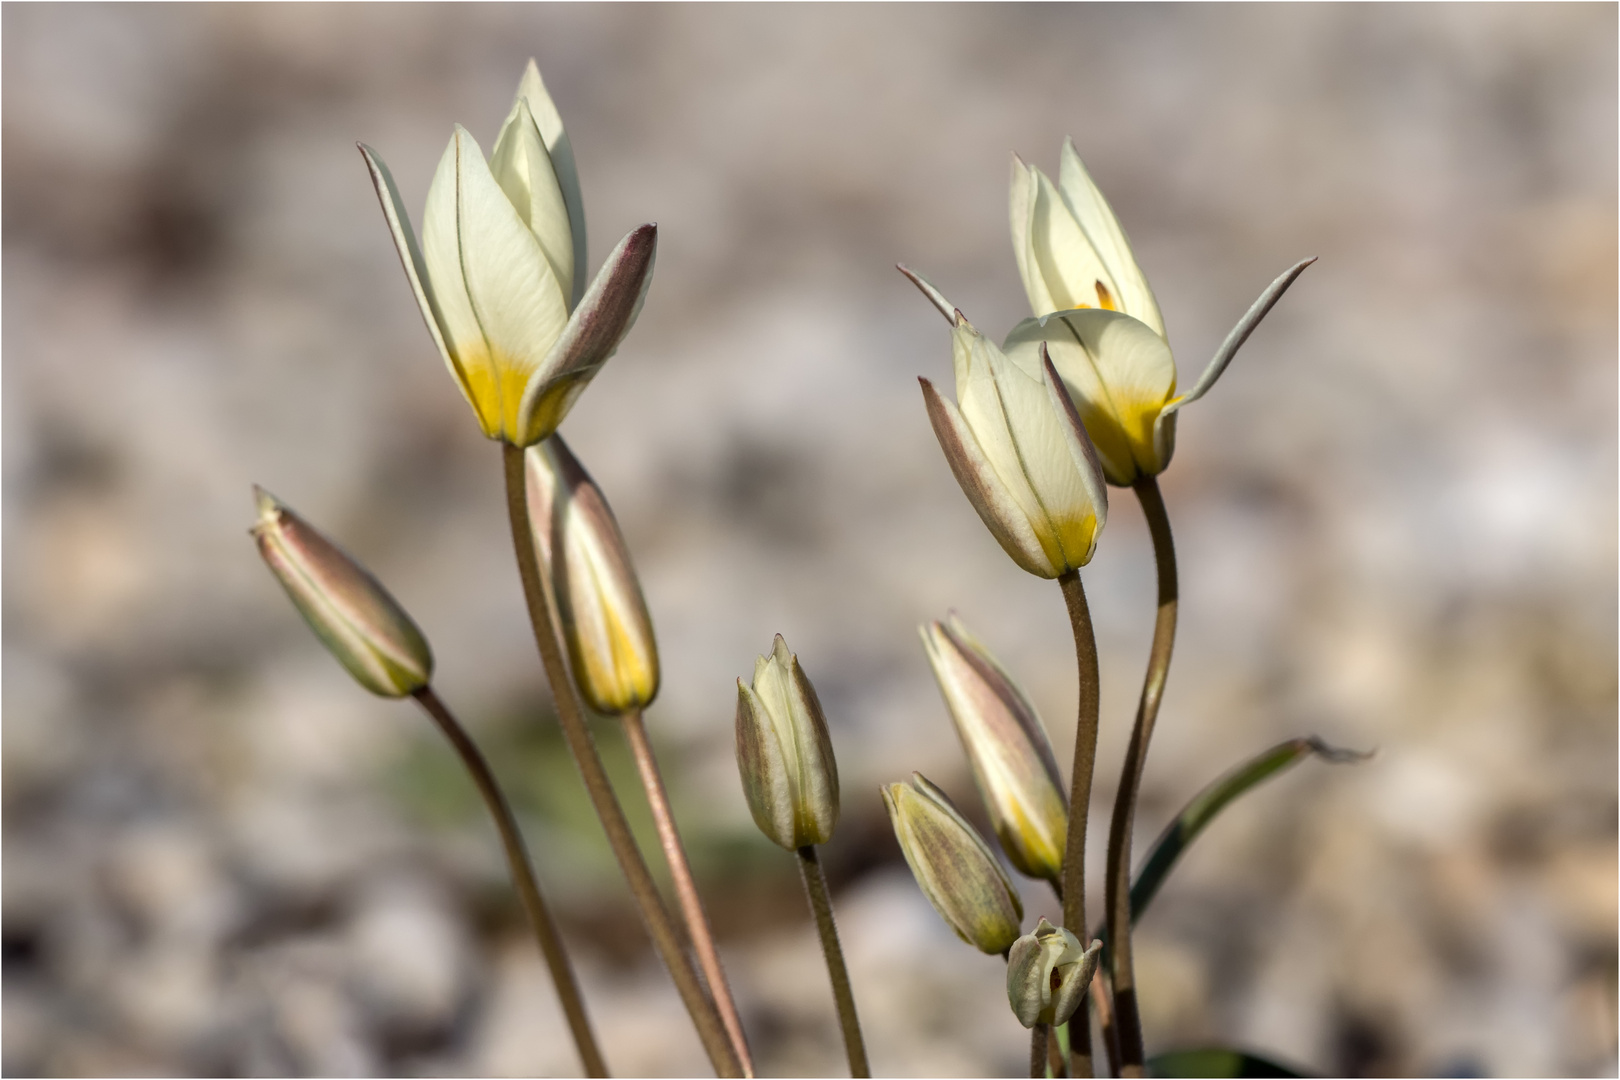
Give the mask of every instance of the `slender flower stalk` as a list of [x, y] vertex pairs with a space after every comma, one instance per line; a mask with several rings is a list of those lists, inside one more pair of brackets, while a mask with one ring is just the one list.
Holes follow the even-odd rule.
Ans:
[[[1077, 569], [1059, 578], [1074, 636], [1078, 674], [1078, 698], [1076, 738], [1070, 788], [1069, 821], [1063, 865], [1062, 901], [1064, 926], [1083, 935], [1087, 928], [1084, 871], [1086, 836], [1100, 714], [1100, 676], [1096, 643], [1085, 592]], [[1071, 1075], [1086, 1078], [1094, 1074], [1088, 1007], [1084, 1002], [1070, 1026]]]
[[412, 694], [454, 747], [474, 781], [498, 829], [511, 874], [553, 980], [568, 1023], [588, 1077], [606, 1077], [610, 1075], [591, 1028], [576, 979], [556, 925], [541, 894], [531, 866], [529, 855], [510, 807], [481, 752], [430, 686], [424, 686]]
[[800, 873], [815, 919], [834, 995], [852, 1077], [870, 1077], [871, 1073], [848, 974], [836, 927], [826, 878], [815, 845], [804, 845], [797, 850]]
[[732, 994], [671, 808], [659, 768], [650, 745], [640, 709], [623, 713], [620, 719], [638, 769], [674, 885], [677, 898], [697, 958], [733, 1047], [740, 1060], [745, 1076], [754, 1076], [754, 1065]]
[[552, 688], [560, 726], [582, 776], [589, 795], [661, 959], [668, 968], [712, 1064], [720, 1076], [741, 1076], [742, 1068], [713, 1000], [708, 996], [641, 855], [597, 751], [572, 687], [562, 646], [550, 613], [550, 603], [537, 557], [526, 504], [524, 450], [508, 442], [502, 442], [506, 489], [514, 545], [529, 615], [548, 682]]
[[1131, 831], [1146, 755], [1160, 705], [1171, 658], [1178, 610], [1178, 584], [1171, 528], [1156, 478], [1147, 476], [1133, 485], [1148, 522], [1153, 543], [1158, 579], [1157, 614], [1147, 670], [1117, 794], [1110, 830], [1105, 895], [1111, 981], [1117, 1018], [1121, 1076], [1142, 1076], [1145, 1059], [1132, 959], [1129, 868], [1131, 859]]
[[1050, 1025], [1038, 1023], [1031, 1028], [1030, 1073], [1031, 1078], [1043, 1078], [1047, 1076], [1048, 1066], [1048, 1050], [1050, 1031]]

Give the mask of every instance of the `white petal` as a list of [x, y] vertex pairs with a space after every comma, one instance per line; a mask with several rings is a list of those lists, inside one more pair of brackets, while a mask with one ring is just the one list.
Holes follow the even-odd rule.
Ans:
[[1060, 162], [1059, 191], [1063, 200], [1085, 234], [1118, 288], [1118, 309], [1145, 322], [1161, 336], [1165, 334], [1162, 316], [1154, 294], [1139, 266], [1126, 236], [1115, 215], [1084, 167], [1071, 139], [1065, 139]]
[[1035, 171], [1014, 154], [1010, 186], [1010, 221], [1015, 258], [1032, 310], [1040, 314], [1048, 313], [1066, 305], [1056, 305], [1035, 253], [1034, 223], [1038, 190], [1038, 184]]
[[572, 242], [573, 287], [568, 299], [570, 307], [578, 303], [585, 287], [584, 270], [586, 263], [586, 227], [580, 186], [573, 151], [556, 107], [544, 85], [536, 63], [531, 58], [521, 80], [517, 97], [526, 99], [550, 159], [567, 211]]
[[456, 128], [456, 225], [460, 243], [461, 265], [469, 297], [492, 358], [495, 397], [503, 435], [516, 440], [519, 405], [530, 374], [543, 363], [567, 322], [566, 302], [537, 239], [524, 224], [491, 173], [475, 141], [464, 129]]
[[489, 349], [469, 299], [462, 267], [456, 225], [456, 158], [457, 136], [453, 135], [438, 165], [429, 188], [423, 216], [422, 242], [423, 260], [446, 346], [460, 366], [464, 389], [486, 435], [496, 438], [500, 430], [500, 417], [487, 396], [478, 394], [477, 388], [495, 383]]
[[491, 172], [521, 218], [538, 239], [564, 295], [572, 305], [575, 300], [573, 283], [576, 272], [583, 272], [583, 264], [576, 266], [567, 207], [550, 159], [526, 100], [519, 97], [503, 127], [490, 160]]
[[358, 145], [367, 164], [400, 259], [431, 335], [464, 395], [470, 397], [468, 386], [457, 358], [451, 349], [441, 328], [441, 316], [424, 259], [395, 183], [387, 166], [373, 150], [364, 144]]
[[931, 283], [902, 264], [897, 264], [897, 269], [913, 283], [943, 316], [954, 326], [958, 311]]
[[1036, 188], [1032, 218], [1033, 258], [1050, 293], [1052, 306], [1047, 311], [1118, 306], [1120, 290], [1090, 239], [1048, 178], [1034, 169]]

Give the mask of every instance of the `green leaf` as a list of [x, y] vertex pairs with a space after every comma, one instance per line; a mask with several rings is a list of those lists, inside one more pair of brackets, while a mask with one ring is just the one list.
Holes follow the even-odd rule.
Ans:
[[1239, 1077], [1300, 1077], [1306, 1075], [1259, 1056], [1227, 1048], [1208, 1048], [1173, 1052], [1155, 1056], [1146, 1063], [1147, 1076], [1159, 1078], [1207, 1077], [1214, 1078]]

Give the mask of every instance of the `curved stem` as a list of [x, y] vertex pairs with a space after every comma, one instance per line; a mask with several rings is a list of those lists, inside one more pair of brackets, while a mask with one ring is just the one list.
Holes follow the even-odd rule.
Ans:
[[1170, 524], [1155, 477], [1146, 477], [1133, 486], [1148, 523], [1153, 542], [1158, 582], [1157, 616], [1145, 679], [1120, 781], [1110, 828], [1106, 884], [1106, 920], [1109, 942], [1110, 971], [1121, 1056], [1120, 1076], [1142, 1076], [1145, 1058], [1133, 970], [1129, 878], [1134, 814], [1148, 747], [1160, 705], [1170, 663], [1177, 618], [1178, 596], [1177, 572]]
[[741, 1067], [712, 1000], [708, 996], [641, 855], [603, 765], [576, 698], [551, 614], [545, 584], [540, 571], [527, 510], [523, 449], [502, 442], [507, 501], [514, 545], [529, 616], [548, 681], [552, 689], [560, 727], [654, 944], [692, 1018], [702, 1044], [719, 1076], [741, 1076]]
[[540, 892], [525, 844], [509, 805], [481, 752], [430, 686], [425, 686], [412, 695], [440, 728], [463, 761], [498, 828], [513, 879], [549, 970], [588, 1077], [606, 1077], [610, 1075], [593, 1033], [574, 974], [556, 926]]
[[671, 808], [659, 768], [648, 739], [641, 710], [636, 709], [621, 715], [621, 721], [641, 778], [693, 947], [728, 1035], [746, 1076], [754, 1076], [754, 1067], [734, 1001]]
[[1031, 1029], [1030, 1069], [1029, 1076], [1043, 1080], [1047, 1077], [1049, 1025], [1037, 1022]]
[[797, 849], [800, 871], [808, 899], [814, 915], [834, 995], [852, 1077], [870, 1077], [870, 1070], [847, 971], [834, 920], [829, 891], [816, 848], [811, 844]]
[[[1084, 861], [1089, 804], [1095, 760], [1099, 710], [1099, 670], [1095, 638], [1083, 585], [1077, 569], [1058, 578], [1069, 614], [1075, 642], [1078, 672], [1078, 713], [1061, 895], [1064, 925], [1080, 936], [1086, 928]], [[1070, 1023], [1071, 1074], [1076, 1078], [1094, 1075], [1088, 1006], [1083, 1004]]]

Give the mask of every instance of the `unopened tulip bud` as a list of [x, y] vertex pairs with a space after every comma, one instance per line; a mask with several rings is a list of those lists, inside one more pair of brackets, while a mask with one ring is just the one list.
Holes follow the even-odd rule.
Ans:
[[1011, 1008], [1026, 1029], [1038, 1024], [1059, 1025], [1068, 1022], [1084, 998], [1096, 969], [1102, 946], [1101, 940], [1094, 940], [1088, 948], [1082, 949], [1077, 937], [1067, 929], [1053, 926], [1043, 917], [1033, 932], [1018, 938], [1012, 946], [1008, 959], [1007, 986]]
[[780, 635], [776, 635], [771, 656], [757, 658], [751, 687], [739, 680], [736, 725], [737, 758], [745, 795], [757, 826], [775, 843], [790, 850], [829, 841], [839, 814], [839, 790], [836, 764], [824, 716], [812, 684]]
[[920, 888], [943, 919], [965, 941], [988, 954], [1002, 954], [1018, 939], [1023, 912], [1020, 897], [986, 843], [959, 813], [944, 792], [916, 772], [910, 783], [891, 783], [881, 790], [899, 844]]
[[261, 554], [309, 625], [330, 651], [362, 686], [383, 697], [404, 697], [428, 685], [434, 664], [429, 646], [414, 622], [373, 576], [312, 527], [262, 489], [255, 487], [259, 521], [252, 530]]
[[578, 688], [590, 707], [601, 713], [621, 714], [647, 706], [659, 688], [659, 662], [651, 621], [624, 539], [604, 495], [561, 439], [554, 436], [526, 451], [527, 498], [533, 536], [541, 565], [549, 570]]
[[1032, 704], [988, 650], [952, 615], [947, 623], [935, 622], [920, 630], [924, 646], [1002, 848], [1016, 869], [1031, 877], [1060, 882], [1067, 834], [1067, 807], [1058, 766], [1043, 726]]

